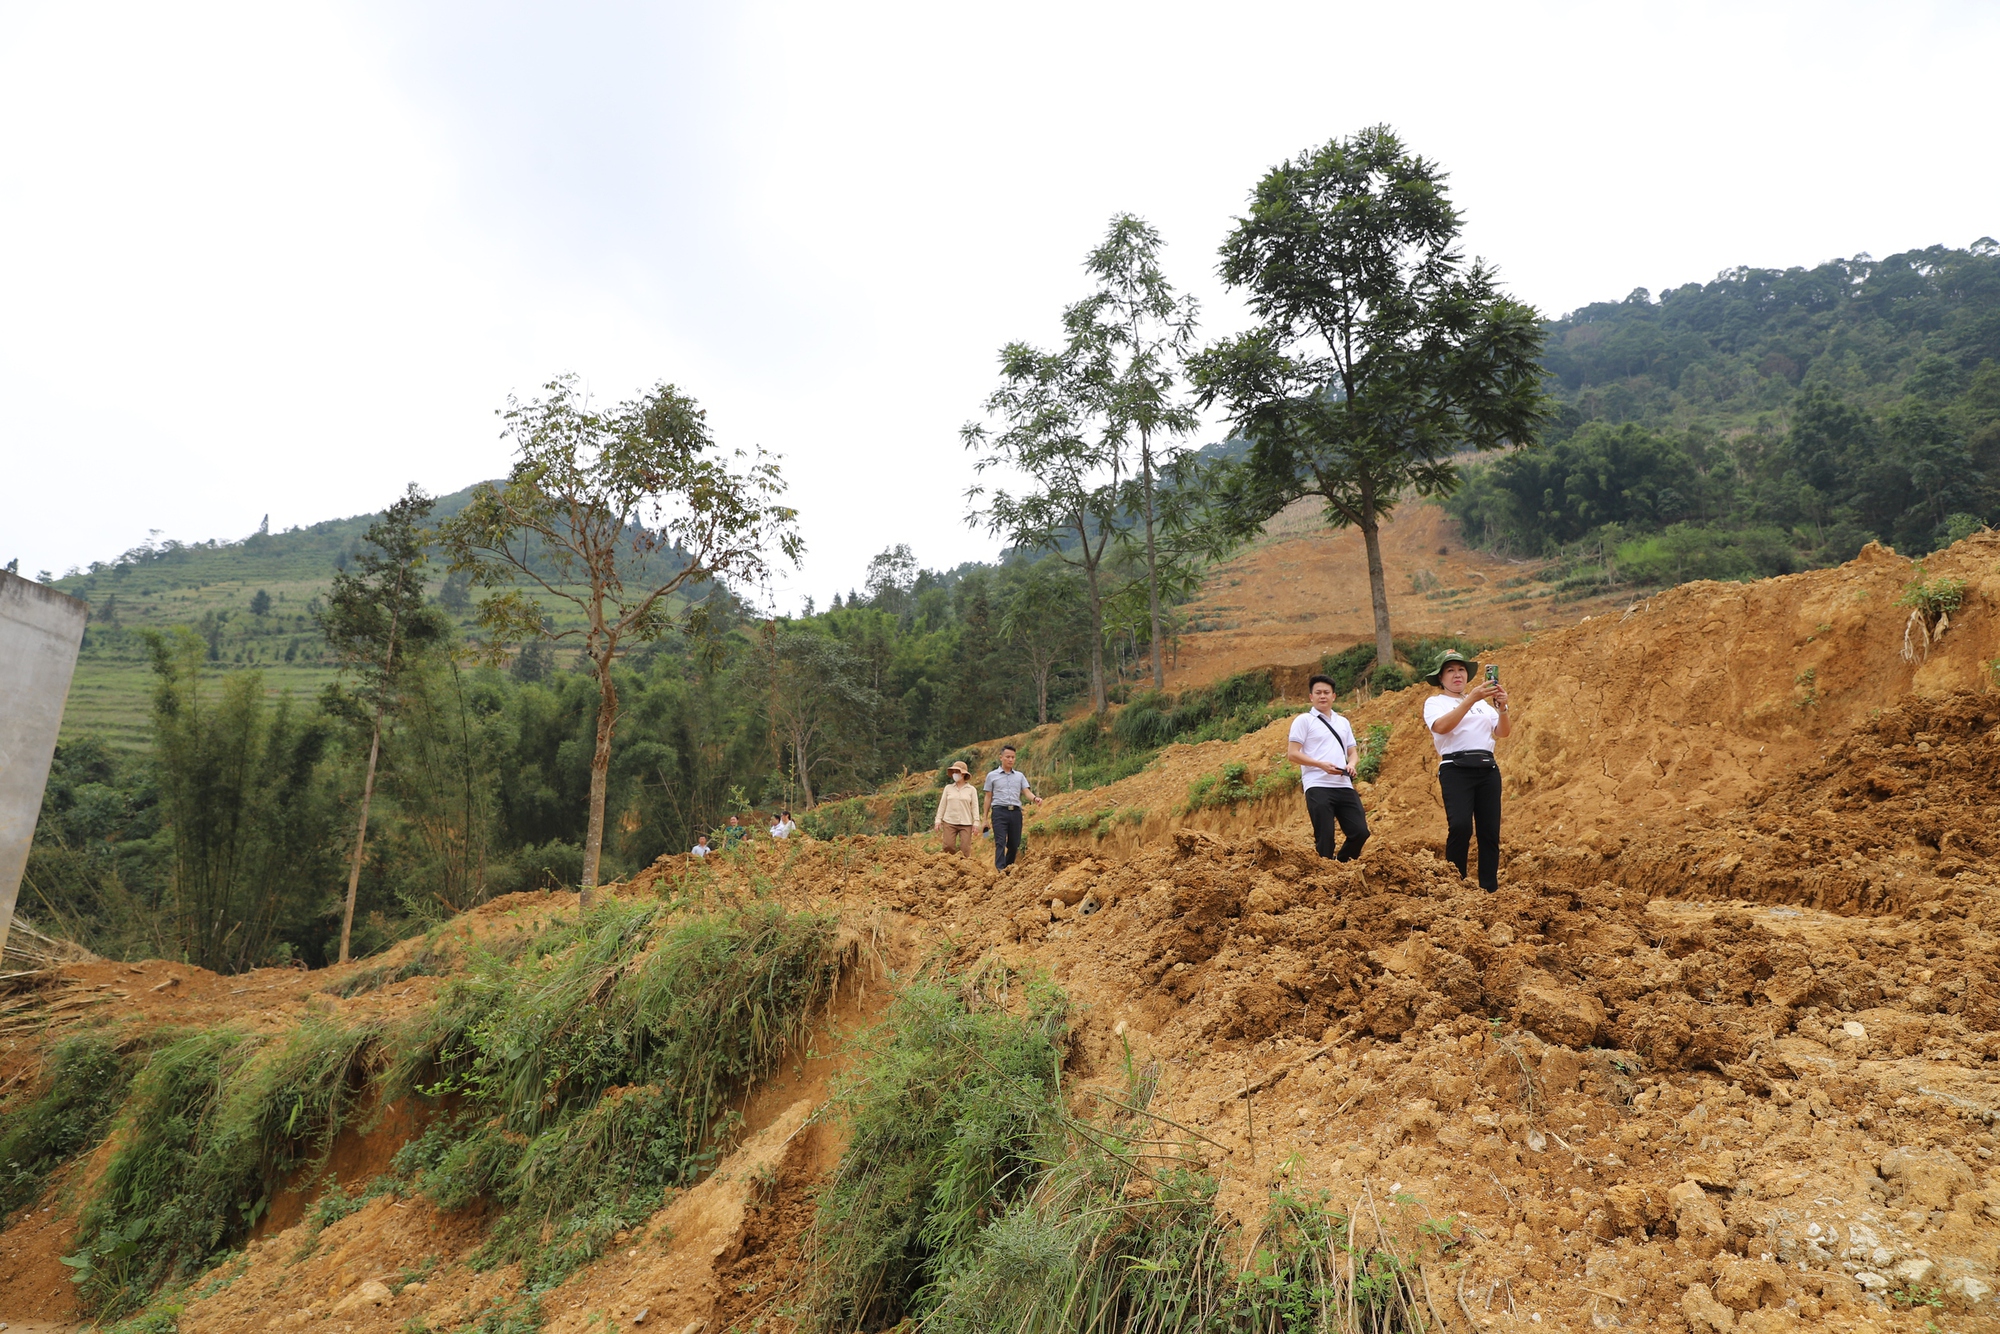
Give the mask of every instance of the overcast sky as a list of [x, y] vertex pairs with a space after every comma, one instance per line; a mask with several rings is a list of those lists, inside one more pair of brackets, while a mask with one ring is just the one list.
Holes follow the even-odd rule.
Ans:
[[809, 551], [769, 592], [784, 609], [859, 584], [869, 556], [901, 540], [931, 567], [992, 555], [997, 543], [963, 521], [971, 468], [955, 434], [994, 384], [996, 349], [1011, 338], [1052, 340], [1060, 307], [1085, 291], [1080, 261], [1116, 210], [1139, 212], [1165, 232], [1170, 275], [1202, 298], [1209, 335], [1241, 328], [1240, 307], [1213, 277], [1216, 248], [1260, 173], [1299, 150], [1381, 121], [1449, 169], [1471, 251], [1495, 263], [1514, 294], [1551, 313], [1748, 265], [1786, 266], [2000, 234], [1990, 103], [2000, 12], [1992, 3], [1237, 5], [520, 4], [0, 2], [0, 550], [27, 574], [111, 557], [148, 536], [226, 539], [380, 508], [411, 480], [442, 493], [506, 470], [494, 408], [566, 370], [614, 400], [664, 378], [701, 400], [722, 443], [782, 454]]

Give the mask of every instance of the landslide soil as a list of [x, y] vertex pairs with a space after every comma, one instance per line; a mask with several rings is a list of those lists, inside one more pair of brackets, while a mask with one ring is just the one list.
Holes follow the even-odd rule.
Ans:
[[[1237, 742], [1173, 748], [1133, 780], [1052, 800], [1040, 815], [1127, 806], [1147, 813], [1105, 839], [1040, 837], [1008, 876], [915, 837], [766, 845], [695, 867], [673, 857], [618, 893], [765, 894], [836, 913], [863, 943], [833, 1023], [780, 1081], [750, 1094], [744, 1140], [715, 1173], [541, 1302], [549, 1327], [785, 1328], [815, 1190], [839, 1154], [838, 1126], [814, 1121], [847, 1035], [867, 1025], [896, 979], [918, 966], [996, 961], [1053, 975], [1077, 1003], [1068, 1072], [1078, 1105], [1121, 1088], [1124, 1043], [1163, 1071], [1154, 1109], [1186, 1127], [1186, 1152], [1220, 1180], [1219, 1207], [1254, 1227], [1274, 1186], [1416, 1198], [1415, 1215], [1458, 1217], [1463, 1242], [1429, 1270], [1447, 1329], [1993, 1329], [2000, 1218], [1992, 1124], [2000, 1112], [2000, 801], [2000, 704], [1989, 663], [2000, 656], [2000, 539], [1982, 537], [1930, 559], [1927, 573], [1968, 579], [1967, 605], [1929, 657], [1901, 655], [1907, 561], [1875, 548], [1845, 567], [1754, 585], [1691, 585], [1507, 648], [1498, 657], [1516, 700], [1516, 734], [1501, 745], [1509, 814], [1499, 894], [1471, 891], [1443, 861], [1418, 690], [1362, 703], [1353, 717], [1393, 728], [1381, 780], [1366, 793], [1377, 836], [1358, 865], [1331, 865], [1312, 855], [1296, 795], [1189, 815], [1180, 809], [1190, 781], [1234, 761], [1265, 770], [1281, 752], [1283, 724]], [[179, 1321], [188, 1331], [457, 1329], [518, 1298], [518, 1272], [468, 1268], [483, 1222], [387, 1197], [318, 1233], [303, 1221], [261, 1237], [198, 1284]], [[415, 1008], [437, 980], [421, 976], [342, 1000], [325, 993], [356, 973], [215, 978], [179, 966], [75, 965], [0, 1040], [0, 1079], [27, 1086], [49, 1039], [71, 1024], [292, 1023], [310, 1006]], [[64, 1294], [44, 1291], [86, 1159], [0, 1238], [0, 1316], [73, 1319]], [[562, 896], [526, 895], [488, 905], [453, 924], [458, 933], [522, 930], [572, 907]]]

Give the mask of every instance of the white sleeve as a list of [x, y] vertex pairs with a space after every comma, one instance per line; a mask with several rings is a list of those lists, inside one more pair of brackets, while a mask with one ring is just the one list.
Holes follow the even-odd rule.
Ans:
[[1443, 717], [1454, 706], [1451, 696], [1440, 694], [1430, 697], [1426, 702], [1424, 708], [1424, 717], [1427, 727]]

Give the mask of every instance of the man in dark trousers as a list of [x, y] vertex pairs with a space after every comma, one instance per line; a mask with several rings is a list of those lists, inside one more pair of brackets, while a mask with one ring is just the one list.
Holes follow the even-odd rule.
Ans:
[[[1331, 678], [1317, 674], [1310, 679], [1309, 692], [1312, 708], [1294, 720], [1288, 735], [1287, 759], [1300, 767], [1306, 804], [1319, 856], [1343, 862], [1357, 859], [1369, 835], [1365, 814], [1353, 781], [1358, 746], [1350, 722], [1334, 710], [1336, 692]], [[1345, 840], [1336, 853], [1336, 834], [1345, 832]]]
[[1023, 798], [1040, 804], [1041, 798], [1032, 791], [1027, 777], [1014, 769], [1016, 758], [1015, 746], [1003, 746], [1000, 755], [1000, 766], [986, 774], [983, 788], [988, 797], [988, 821], [994, 837], [996, 869], [1004, 872], [1012, 865], [1020, 851], [1023, 825]]

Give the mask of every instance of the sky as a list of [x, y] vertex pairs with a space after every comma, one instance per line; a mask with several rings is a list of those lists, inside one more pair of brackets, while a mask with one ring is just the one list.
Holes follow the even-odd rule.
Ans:
[[1449, 170], [1468, 250], [1495, 265], [1510, 293], [1551, 314], [1748, 265], [1781, 267], [2000, 235], [2000, 182], [1985, 129], [2000, 10], [1990, 3], [1354, 4], [791, 4], [109, 3], [0, 1], [0, 563], [60, 573], [161, 536], [226, 539], [380, 509], [412, 480], [439, 494], [506, 471], [496, 409], [567, 371], [613, 403], [664, 380], [699, 400], [721, 445], [779, 455], [807, 549], [754, 596], [785, 612], [860, 585], [870, 556], [899, 541], [936, 569], [994, 555], [1000, 542], [966, 516], [974, 471], [957, 435], [997, 383], [996, 352], [1008, 340], [1054, 341], [1062, 307], [1087, 292], [1081, 261], [1116, 212], [1136, 212], [1163, 231], [1168, 276], [1202, 301], [1204, 335], [1221, 338], [1248, 323], [1215, 274], [1216, 251], [1260, 174], [1289, 156], [1379, 122]]

